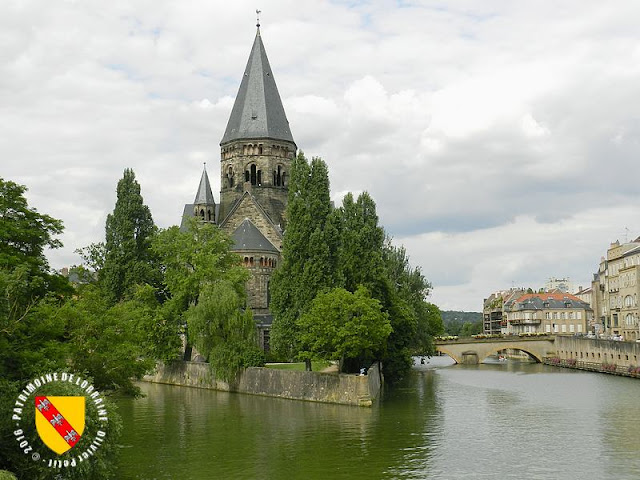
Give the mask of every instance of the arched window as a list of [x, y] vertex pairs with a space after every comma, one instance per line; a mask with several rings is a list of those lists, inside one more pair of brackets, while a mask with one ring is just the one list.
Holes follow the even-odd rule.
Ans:
[[255, 258], [251, 257], [249, 259], [249, 265], [252, 266], [254, 265], [254, 259]]
[[250, 167], [250, 177], [251, 185], [256, 185], [257, 183], [256, 165], [254, 164], [253, 163]]
[[204, 210], [202, 208], [200, 211], [200, 215], [203, 220], [204, 220], [205, 216]]
[[263, 147], [264, 146], [260, 145], [258, 147], [258, 154], [261, 155], [263, 154]]
[[228, 185], [229, 187], [233, 187], [234, 185], [234, 179], [233, 170], [231, 166], [229, 166], [228, 169], [227, 177], [228, 181]]
[[249, 170], [245, 170], [245, 182], [249, 182], [250, 180], [250, 174]]
[[276, 180], [275, 185], [277, 186], [281, 186], [282, 177], [281, 176], [281, 167], [282, 166], [278, 165], [276, 175]]
[[249, 261], [249, 258], [245, 256], [244, 259], [244, 264], [247, 265], [248, 265]]
[[257, 185], [261, 185], [262, 183], [262, 177], [261, 170], [257, 170]]
[[633, 303], [633, 298], [631, 295], [627, 295], [624, 299], [624, 303], [625, 307], [632, 307], [634, 302]]
[[631, 313], [627, 313], [625, 317], [625, 324], [628, 326], [632, 326], [634, 323], [633, 315]]
[[286, 185], [286, 172], [283, 172], [282, 175], [282, 186], [285, 187]]
[[209, 210], [207, 211], [208, 221], [212, 221], [212, 214], [211, 210]]

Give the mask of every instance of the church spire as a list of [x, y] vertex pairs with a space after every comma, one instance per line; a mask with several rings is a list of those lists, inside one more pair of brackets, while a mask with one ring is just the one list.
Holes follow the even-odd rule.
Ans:
[[221, 144], [222, 145], [235, 140], [246, 139], [272, 139], [290, 142], [295, 144], [276, 84], [261, 37], [258, 19], [256, 35], [240, 86]]
[[215, 205], [215, 201], [212, 192], [209, 180], [206, 169], [206, 164], [205, 164], [196, 196], [194, 201], [194, 205]]

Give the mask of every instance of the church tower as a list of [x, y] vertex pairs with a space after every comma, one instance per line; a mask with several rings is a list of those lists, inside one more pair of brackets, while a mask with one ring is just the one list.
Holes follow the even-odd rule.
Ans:
[[260, 27], [258, 23], [256, 35], [228, 123], [220, 144], [221, 150], [221, 189], [219, 209], [217, 219], [219, 226], [231, 236], [234, 243], [232, 249], [240, 255], [244, 265], [252, 274], [247, 284], [247, 303], [252, 310], [258, 332], [259, 343], [264, 350], [268, 351], [272, 318], [269, 307], [269, 284], [272, 273], [280, 261], [288, 193], [288, 179], [291, 163], [297, 150], [260, 34]]
[[297, 150], [266, 53], [262, 40], [258, 23], [255, 38], [229, 120], [221, 142], [221, 182], [220, 221], [224, 223], [234, 207], [246, 193], [254, 197], [271, 221], [280, 229], [284, 229], [284, 214], [288, 194], [287, 190], [289, 169]]
[[193, 205], [194, 210], [193, 212], [195, 217], [204, 222], [213, 223], [215, 222], [215, 214], [216, 206], [206, 169], [206, 167], [204, 167], [200, 182]]
[[269, 284], [272, 273], [280, 262], [287, 201], [290, 167], [297, 150], [260, 34], [259, 23], [256, 35], [228, 123], [221, 142], [221, 193], [219, 205], [215, 204], [206, 170], [203, 171], [194, 203], [185, 205], [181, 229], [186, 230], [191, 217], [197, 217], [201, 221], [214, 223], [231, 236], [233, 243], [232, 249], [241, 257], [243, 265], [250, 271], [251, 276], [247, 283], [247, 304], [251, 308], [256, 324], [260, 346], [268, 352], [272, 318], [269, 307]]

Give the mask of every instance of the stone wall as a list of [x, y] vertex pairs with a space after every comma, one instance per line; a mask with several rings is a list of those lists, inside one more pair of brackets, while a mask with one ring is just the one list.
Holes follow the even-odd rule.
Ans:
[[299, 400], [370, 407], [374, 399], [378, 397], [383, 379], [377, 365], [372, 366], [367, 376], [286, 370], [252, 367], [243, 371], [234, 382], [228, 383], [218, 380], [213, 376], [209, 364], [193, 362], [177, 362], [170, 365], [158, 365], [155, 374], [147, 376], [143, 380], [150, 382], [210, 389]]
[[556, 353], [557, 357], [562, 360], [571, 360], [603, 364], [614, 364], [621, 367], [638, 367], [640, 359], [640, 343], [615, 341], [611, 340], [589, 339], [582, 337], [572, 337], [558, 336], [555, 341]]

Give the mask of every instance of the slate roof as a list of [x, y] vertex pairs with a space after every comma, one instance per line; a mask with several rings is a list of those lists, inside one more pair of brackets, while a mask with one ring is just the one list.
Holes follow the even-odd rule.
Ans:
[[211, 205], [215, 205], [215, 201], [212, 192], [208, 176], [205, 168], [203, 171], [200, 182], [193, 204], [195, 205], [202, 204]]
[[[194, 209], [195, 204], [185, 204], [183, 212], [181, 219], [180, 230], [184, 232], [188, 230], [188, 222], [190, 218], [195, 217]], [[216, 223], [219, 216], [219, 211], [220, 205], [215, 205], [215, 215]]]
[[258, 28], [251, 52], [249, 57], [241, 83], [221, 144], [240, 139], [268, 138], [294, 142], [286, 116], [275, 81]]
[[180, 231], [187, 231], [188, 223], [189, 219], [193, 217], [194, 217], [194, 204], [185, 204], [182, 216], [181, 218]]
[[592, 310], [589, 304], [581, 300], [577, 297], [573, 295], [564, 293], [540, 293], [536, 294], [525, 294], [516, 299], [510, 309], [511, 311], [522, 310], [564, 309], [565, 308]]
[[245, 218], [241, 224], [236, 229], [231, 236], [234, 243], [232, 250], [235, 251], [261, 251], [277, 253], [279, 252], [276, 248], [258, 229], [249, 219]]

